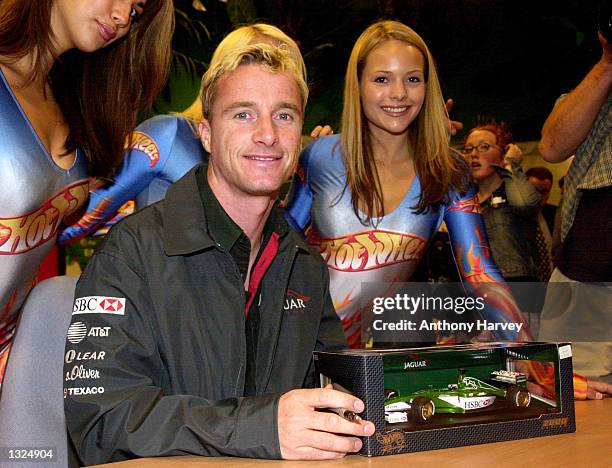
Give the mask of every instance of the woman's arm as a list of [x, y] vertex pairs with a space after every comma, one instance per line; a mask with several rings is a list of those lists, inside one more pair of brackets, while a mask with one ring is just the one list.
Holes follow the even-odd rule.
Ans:
[[535, 187], [531, 184], [517, 161], [511, 160], [505, 169], [498, 168], [498, 172], [504, 181], [505, 190], [508, 203], [512, 209], [513, 212], [521, 216], [533, 217], [540, 211], [541, 196]]
[[447, 225], [452, 248], [459, 271], [465, 287], [471, 293], [485, 299], [485, 307], [481, 312], [482, 318], [495, 323], [514, 323], [520, 326], [520, 330], [514, 330], [496, 331], [493, 336], [497, 339], [511, 341], [527, 341], [533, 339], [523, 316], [516, 303], [499, 270], [492, 259], [484, 225], [476, 195], [476, 190], [472, 187], [466, 194], [455, 197], [451, 204], [445, 208], [444, 219]]
[[290, 189], [285, 200], [281, 204], [284, 210], [284, 214], [287, 221], [294, 229], [305, 234], [309, 227], [311, 218], [312, 199], [313, 195], [308, 184], [308, 165], [310, 161], [311, 153], [313, 146], [312, 143], [303, 150], [297, 167], [292, 180]]
[[177, 117], [161, 116], [147, 121], [140, 125], [133, 134], [132, 141], [122, 165], [110, 181], [94, 181], [90, 190], [89, 199], [84, 211], [78, 220], [72, 219], [61, 231], [58, 237], [58, 243], [70, 243], [93, 233], [106, 222], [113, 224], [119, 220], [113, 217], [122, 205], [135, 197], [147, 187], [165, 165], [170, 156], [176, 138], [178, 121]]

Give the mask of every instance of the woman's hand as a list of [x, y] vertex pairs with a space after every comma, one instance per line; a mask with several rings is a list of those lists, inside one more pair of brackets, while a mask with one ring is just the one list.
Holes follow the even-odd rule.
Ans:
[[[449, 116], [449, 118], [448, 123], [451, 135], [453, 136], [457, 134], [457, 132], [463, 129], [463, 123], [459, 121], [451, 120]], [[450, 115], [454, 103], [453, 99], [449, 99], [446, 101], [446, 105], [447, 113]]]
[[326, 136], [330, 135], [334, 133], [332, 128], [328, 125], [320, 126], [322, 125], [318, 125], [311, 131], [310, 135], [313, 139], [317, 139], [320, 137]]
[[511, 170], [511, 161], [515, 161], [519, 166], [522, 162], [522, 151], [519, 146], [513, 143], [509, 143], [505, 148], [506, 152], [504, 156], [503, 167], [508, 170]]

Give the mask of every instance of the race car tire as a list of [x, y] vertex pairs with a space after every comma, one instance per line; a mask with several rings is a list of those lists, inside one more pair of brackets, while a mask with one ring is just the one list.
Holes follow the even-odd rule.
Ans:
[[514, 386], [512, 386], [507, 389], [506, 395], [506, 399], [509, 405], [514, 408], [521, 408], [528, 407], [531, 401], [531, 395], [527, 389]]
[[434, 416], [435, 412], [435, 405], [433, 401], [429, 398], [425, 397], [416, 397], [411, 403], [411, 416], [414, 421], [419, 423], [423, 423], [428, 421]]

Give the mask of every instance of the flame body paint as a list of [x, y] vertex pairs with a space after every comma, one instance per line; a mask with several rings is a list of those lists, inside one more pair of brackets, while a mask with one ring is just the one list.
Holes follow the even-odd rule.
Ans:
[[[346, 186], [346, 172], [340, 147], [340, 137], [336, 135], [316, 140], [303, 151], [285, 209], [288, 221], [297, 229], [308, 232], [307, 241], [317, 249], [330, 269], [330, 291], [336, 310], [342, 321], [350, 346], [361, 346], [360, 320], [364, 305], [370, 303], [372, 297], [362, 297], [361, 283], [388, 283], [409, 281], [430, 240], [444, 220], [447, 225], [457, 265], [466, 289], [471, 293], [485, 297], [486, 306], [482, 313], [484, 319], [497, 322], [525, 322], [497, 268], [492, 262], [475, 190], [471, 189], [466, 194], [450, 193], [448, 203], [435, 212], [416, 213], [413, 207], [417, 204], [421, 190], [419, 178], [415, 177], [402, 202], [393, 211], [364, 227], [353, 211], [350, 194]], [[528, 337], [510, 330], [497, 332], [494, 339], [515, 341]], [[368, 287], [371, 294], [384, 295], [385, 290]]]
[[99, 180], [93, 181], [89, 199], [83, 217], [75, 220], [60, 233], [59, 239], [60, 243], [72, 242], [87, 235], [106, 233], [111, 226], [123, 218], [120, 208], [134, 198], [136, 209], [140, 209], [164, 198], [167, 188], [196, 165], [207, 161], [207, 157], [200, 142], [185, 119], [175, 116], [161, 115], [143, 122], [133, 133], [123, 164], [110, 181]]
[[73, 165], [68, 170], [58, 166], [39, 138], [0, 71], [0, 181], [0, 301], [0, 378], [1, 382], [12, 341], [24, 302], [29, 292], [36, 283], [39, 266], [54, 244], [59, 230], [66, 217], [80, 209], [87, 198], [88, 188], [85, 157], [77, 150]]

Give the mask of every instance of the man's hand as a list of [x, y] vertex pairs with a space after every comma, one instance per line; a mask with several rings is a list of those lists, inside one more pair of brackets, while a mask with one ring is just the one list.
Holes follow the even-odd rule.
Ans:
[[612, 384], [600, 381], [592, 380], [587, 380], [587, 388], [586, 399], [597, 400], [601, 399], [605, 396], [609, 397], [612, 396]]
[[602, 47], [602, 56], [577, 87], [562, 99], [558, 100], [553, 110], [546, 120], [542, 129], [542, 137], [537, 149], [547, 162], [557, 163], [565, 160], [575, 153], [580, 144], [584, 141], [590, 131], [603, 104], [609, 95], [612, 84], [612, 45], [608, 43], [600, 32], [598, 37]]
[[362, 401], [349, 394], [328, 388], [322, 389], [305, 389], [293, 390], [281, 396], [278, 408], [278, 433], [282, 459], [297, 460], [334, 459], [342, 457], [348, 453], [357, 452], [362, 448], [362, 442], [358, 437], [369, 436], [373, 434], [375, 429], [373, 423], [363, 420], [349, 421], [333, 413], [315, 411], [316, 408], [343, 408], [359, 413], [363, 411], [364, 405]]
[[601, 61], [607, 65], [612, 65], [612, 44], [609, 44], [601, 32], [598, 32], [598, 38], [602, 46], [602, 57]]
[[[458, 121], [451, 120], [449, 116], [449, 126], [451, 135], [456, 135], [458, 131], [462, 130], [464, 126], [462, 122]], [[446, 101], [446, 105], [447, 113], [450, 115], [454, 102], [451, 98]]]
[[318, 139], [320, 137], [326, 136], [330, 135], [334, 133], [332, 128], [328, 125], [320, 126], [322, 125], [317, 125], [311, 132], [310, 136], [314, 139]]

